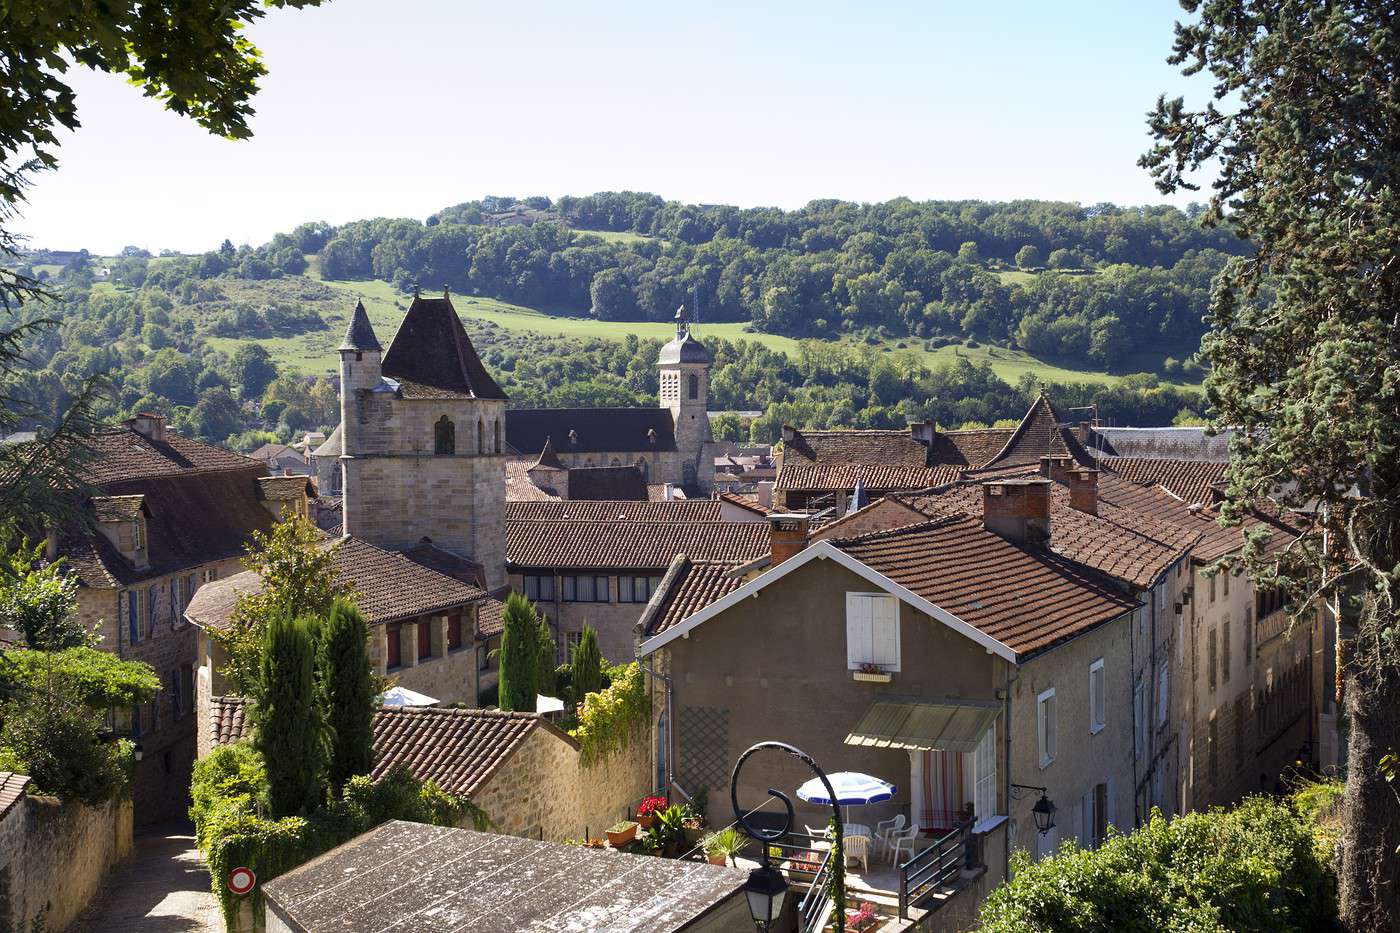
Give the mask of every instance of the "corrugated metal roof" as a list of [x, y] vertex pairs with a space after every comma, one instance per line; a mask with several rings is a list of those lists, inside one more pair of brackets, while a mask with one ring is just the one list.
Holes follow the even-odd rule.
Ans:
[[994, 723], [1001, 710], [1001, 704], [994, 701], [951, 699], [931, 701], [914, 698], [885, 697], [874, 701], [845, 740], [845, 744], [914, 750], [935, 750], [964, 753], [974, 752], [983, 735]]

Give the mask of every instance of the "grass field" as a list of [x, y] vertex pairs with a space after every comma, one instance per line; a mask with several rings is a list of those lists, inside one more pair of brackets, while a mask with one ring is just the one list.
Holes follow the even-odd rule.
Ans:
[[[609, 231], [575, 229], [571, 231], [578, 235], [596, 236], [608, 242], [630, 243], [647, 241], [654, 238], [648, 236], [628, 231]], [[663, 244], [667, 241], [661, 240]]]
[[[324, 331], [291, 337], [260, 340], [281, 366], [312, 375], [334, 372], [338, 364], [336, 348], [357, 300], [362, 301], [379, 338], [386, 346], [412, 299], [399, 293], [391, 284], [377, 280], [337, 281], [320, 280], [313, 266], [308, 275], [343, 295], [343, 300], [319, 309], [328, 322]], [[584, 317], [553, 315], [493, 298], [453, 295], [453, 303], [471, 333], [478, 329], [473, 322], [488, 322], [510, 332], [573, 338], [594, 338], [619, 341], [632, 334], [644, 339], [670, 339], [675, 329], [669, 322], [603, 322]], [[987, 362], [1001, 379], [1013, 384], [1029, 371], [1045, 382], [1076, 383], [1113, 383], [1120, 377], [1099, 371], [1070, 368], [1037, 358], [1018, 350], [983, 345], [973, 348], [955, 344], [928, 351], [916, 340], [907, 340], [904, 350], [890, 343], [883, 348], [893, 353], [915, 353], [930, 367], [964, 358], [976, 363]], [[745, 331], [742, 323], [700, 324], [697, 335], [732, 340], [751, 340], [775, 351], [796, 354], [799, 342], [791, 338]], [[230, 353], [244, 340], [209, 336], [211, 346]], [[1144, 359], [1140, 365], [1145, 370], [1154, 369], [1158, 362]], [[1188, 381], [1174, 384], [1193, 386]]]

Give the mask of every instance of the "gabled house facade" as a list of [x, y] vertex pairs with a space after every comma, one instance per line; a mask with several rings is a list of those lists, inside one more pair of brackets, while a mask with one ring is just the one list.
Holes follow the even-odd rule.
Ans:
[[[1050, 494], [1048, 479], [990, 481], [981, 488], [991, 505], [986, 520], [959, 512], [894, 528], [803, 544], [784, 542], [756, 577], [677, 563], [648, 608], [638, 652], [655, 668], [658, 770], [677, 794], [726, 799], [730, 767], [743, 749], [760, 740], [778, 739], [801, 747], [829, 771], [862, 771], [890, 781], [899, 788], [892, 802], [860, 808], [859, 821], [869, 825], [899, 812], [916, 821], [925, 842], [970, 819], [984, 892], [1004, 878], [1009, 851], [1019, 848], [1044, 856], [1066, 837], [1095, 846], [1110, 825], [1133, 825], [1133, 750], [1130, 633], [1142, 606], [1106, 577], [1035, 544], [1042, 499]], [[798, 765], [774, 761], [746, 776], [739, 797], [759, 803], [770, 786], [791, 789], [808, 777]], [[1038, 796], [1012, 785], [1043, 786], [1057, 808], [1057, 828], [1045, 837], [1037, 834], [1030, 810]], [[819, 809], [802, 809], [809, 823], [824, 821]]]

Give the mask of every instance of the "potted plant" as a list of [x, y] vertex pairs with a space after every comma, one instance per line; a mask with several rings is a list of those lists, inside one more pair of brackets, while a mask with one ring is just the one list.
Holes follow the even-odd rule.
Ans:
[[583, 843], [585, 848], [596, 849], [606, 848], [606, 840], [599, 838], [592, 838]]
[[865, 662], [852, 675], [854, 680], [861, 682], [880, 683], [889, 683], [891, 679], [891, 674], [872, 662]]
[[701, 842], [709, 862], [716, 865], [726, 865], [746, 847], [748, 840], [737, 828], [731, 826], [723, 830], [707, 834]]
[[665, 856], [672, 857], [676, 855], [685, 835], [684, 822], [687, 814], [682, 806], [673, 804], [665, 808], [658, 813], [650, 833], [656, 837], [658, 847]]
[[879, 925], [880, 919], [872, 902], [862, 901], [859, 905], [859, 909], [847, 915], [847, 929], [860, 933], [873, 929]]
[[629, 843], [635, 838], [639, 824], [631, 819], [617, 822], [605, 831], [609, 844], [615, 848], [619, 848]]
[[668, 804], [666, 798], [662, 796], [648, 796], [642, 801], [637, 810], [637, 821], [643, 829], [650, 830], [655, 822], [657, 814], [666, 808]]

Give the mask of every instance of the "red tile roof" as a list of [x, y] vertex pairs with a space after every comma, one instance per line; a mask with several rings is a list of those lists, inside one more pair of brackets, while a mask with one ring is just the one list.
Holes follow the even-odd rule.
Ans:
[[4, 817], [23, 797], [31, 781], [30, 776], [9, 772], [0, 771], [0, 820]]
[[769, 551], [769, 530], [765, 522], [538, 521], [508, 520], [506, 524], [508, 566], [519, 568], [535, 568], [615, 570], [663, 570], [680, 553], [699, 561], [720, 561], [742, 563]]
[[[386, 708], [376, 711], [373, 724], [375, 763], [370, 776], [377, 780], [396, 764], [404, 764], [419, 780], [432, 780], [449, 793], [469, 796], [480, 789], [536, 729], [542, 729], [577, 748], [577, 744], [555, 726], [532, 714], [505, 712], [497, 710], [446, 708]], [[253, 737], [248, 699], [237, 697], [214, 697], [211, 701], [211, 731], [215, 744], [225, 744]]]
[[1095, 466], [1095, 461], [1069, 429], [1061, 427], [1062, 421], [1047, 396], [1041, 393], [1006, 442], [1001, 451], [984, 464], [984, 468], [1018, 465], [1038, 465], [1042, 456], [1071, 457], [1084, 466]]
[[663, 501], [607, 500], [559, 500], [540, 502], [506, 502], [506, 520], [558, 521], [563, 520], [604, 521], [648, 521], [713, 522], [721, 520], [721, 503], [717, 500], [707, 499]]
[[774, 486], [777, 491], [816, 491], [827, 492], [853, 489], [858, 477], [862, 478], [865, 488], [870, 491], [911, 490], [952, 482], [961, 475], [962, 468], [954, 466], [937, 466], [933, 467], [884, 465], [877, 462], [863, 463], [820, 463], [790, 462], [785, 454]]
[[87, 443], [92, 455], [84, 467], [84, 478], [93, 485], [102, 486], [112, 482], [126, 482], [153, 477], [178, 475], [209, 471], [238, 471], [256, 468], [266, 474], [266, 464], [240, 454], [193, 440], [167, 430], [164, 441], [154, 441], [126, 426], [99, 431]]
[[1124, 595], [1108, 578], [1051, 552], [1020, 548], [982, 527], [981, 520], [958, 514], [930, 522], [830, 542], [870, 568], [900, 584], [1024, 656], [1043, 651], [1064, 640], [1131, 612], [1138, 603]]
[[717, 494], [717, 499], [735, 506], [764, 516], [772, 514], [773, 510], [763, 505], [756, 500], [747, 496], [727, 491], [722, 491]]
[[1212, 500], [1211, 487], [1224, 482], [1227, 463], [1193, 460], [1132, 457], [1100, 457], [1099, 467], [1112, 471], [1128, 481], [1141, 484], [1159, 485], [1188, 503], [1210, 504]]
[[734, 570], [736, 565], [725, 563], [696, 563], [681, 555], [675, 558], [639, 620], [639, 626], [647, 638], [665, 631], [741, 586], [746, 580]]

